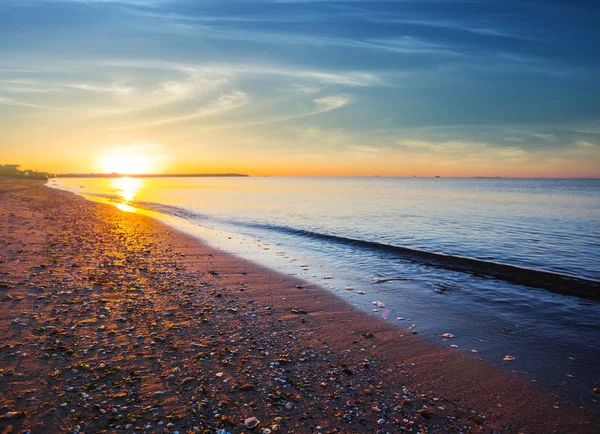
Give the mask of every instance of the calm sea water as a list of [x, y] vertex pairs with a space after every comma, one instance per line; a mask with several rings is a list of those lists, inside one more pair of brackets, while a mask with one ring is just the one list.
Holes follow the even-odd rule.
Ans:
[[[455, 345], [498, 366], [516, 370], [563, 395], [598, 409], [592, 389], [600, 384], [596, 363], [600, 358], [600, 303], [472, 274], [428, 265], [396, 252], [393, 247], [463, 257], [545, 271], [592, 280], [600, 280], [600, 180], [514, 179], [278, 178], [157, 178], [153, 179], [53, 179], [50, 184], [100, 201], [110, 201], [149, 211], [152, 215], [233, 253], [317, 283], [356, 305], [403, 327], [413, 326], [413, 330], [443, 345]], [[439, 335], [449, 332], [457, 338], [444, 343]], [[513, 355], [518, 360], [509, 363], [502, 361], [504, 355]], [[372, 301], [382, 301], [386, 308], [374, 308]]]

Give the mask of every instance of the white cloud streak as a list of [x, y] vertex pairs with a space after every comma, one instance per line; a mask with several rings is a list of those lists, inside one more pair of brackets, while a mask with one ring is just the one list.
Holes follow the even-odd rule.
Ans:
[[250, 100], [247, 94], [243, 92], [235, 92], [231, 94], [221, 96], [206, 106], [198, 108], [191, 113], [178, 116], [163, 118], [143, 123], [120, 127], [111, 128], [110, 130], [121, 130], [141, 128], [161, 125], [192, 120], [202, 118], [208, 117], [234, 110], [248, 104]]

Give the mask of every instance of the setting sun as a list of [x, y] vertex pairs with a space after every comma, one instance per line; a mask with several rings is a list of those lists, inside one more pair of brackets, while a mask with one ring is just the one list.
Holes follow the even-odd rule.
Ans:
[[105, 173], [134, 174], [152, 173], [155, 169], [155, 166], [151, 160], [151, 159], [146, 156], [122, 155], [116, 156], [109, 156], [101, 158], [99, 165], [101, 171]]
[[169, 160], [168, 156], [161, 145], [157, 143], [136, 143], [132, 144], [110, 148], [101, 153], [96, 156], [96, 169], [102, 173], [116, 173], [124, 175], [135, 175], [156, 173], [165, 169], [165, 162]]

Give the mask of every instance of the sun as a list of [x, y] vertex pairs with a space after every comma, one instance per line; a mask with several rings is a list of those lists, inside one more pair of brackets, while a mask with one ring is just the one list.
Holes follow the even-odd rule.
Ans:
[[134, 175], [152, 173], [156, 170], [156, 165], [154, 159], [148, 156], [142, 155], [112, 155], [100, 158], [99, 167], [103, 173], [116, 173], [126, 175]]

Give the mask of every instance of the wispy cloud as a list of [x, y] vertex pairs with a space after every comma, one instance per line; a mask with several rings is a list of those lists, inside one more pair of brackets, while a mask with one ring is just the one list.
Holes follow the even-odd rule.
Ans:
[[336, 95], [314, 99], [315, 109], [309, 111], [283, 116], [262, 119], [260, 120], [242, 123], [232, 124], [228, 124], [212, 127], [204, 130], [222, 130], [246, 128], [294, 120], [313, 116], [329, 112], [340, 108], [352, 102], [352, 99], [346, 95]]
[[31, 108], [43, 110], [59, 110], [53, 107], [32, 103], [27, 102], [5, 97], [0, 97], [0, 105], [12, 106], [21, 107]]
[[120, 130], [142, 128], [173, 123], [186, 121], [213, 116], [236, 109], [248, 104], [249, 100], [248, 95], [242, 92], [235, 92], [231, 94], [221, 96], [207, 105], [196, 109], [189, 113], [177, 116], [168, 117], [164, 117], [151, 121], [133, 125], [110, 128], [112, 130]]

